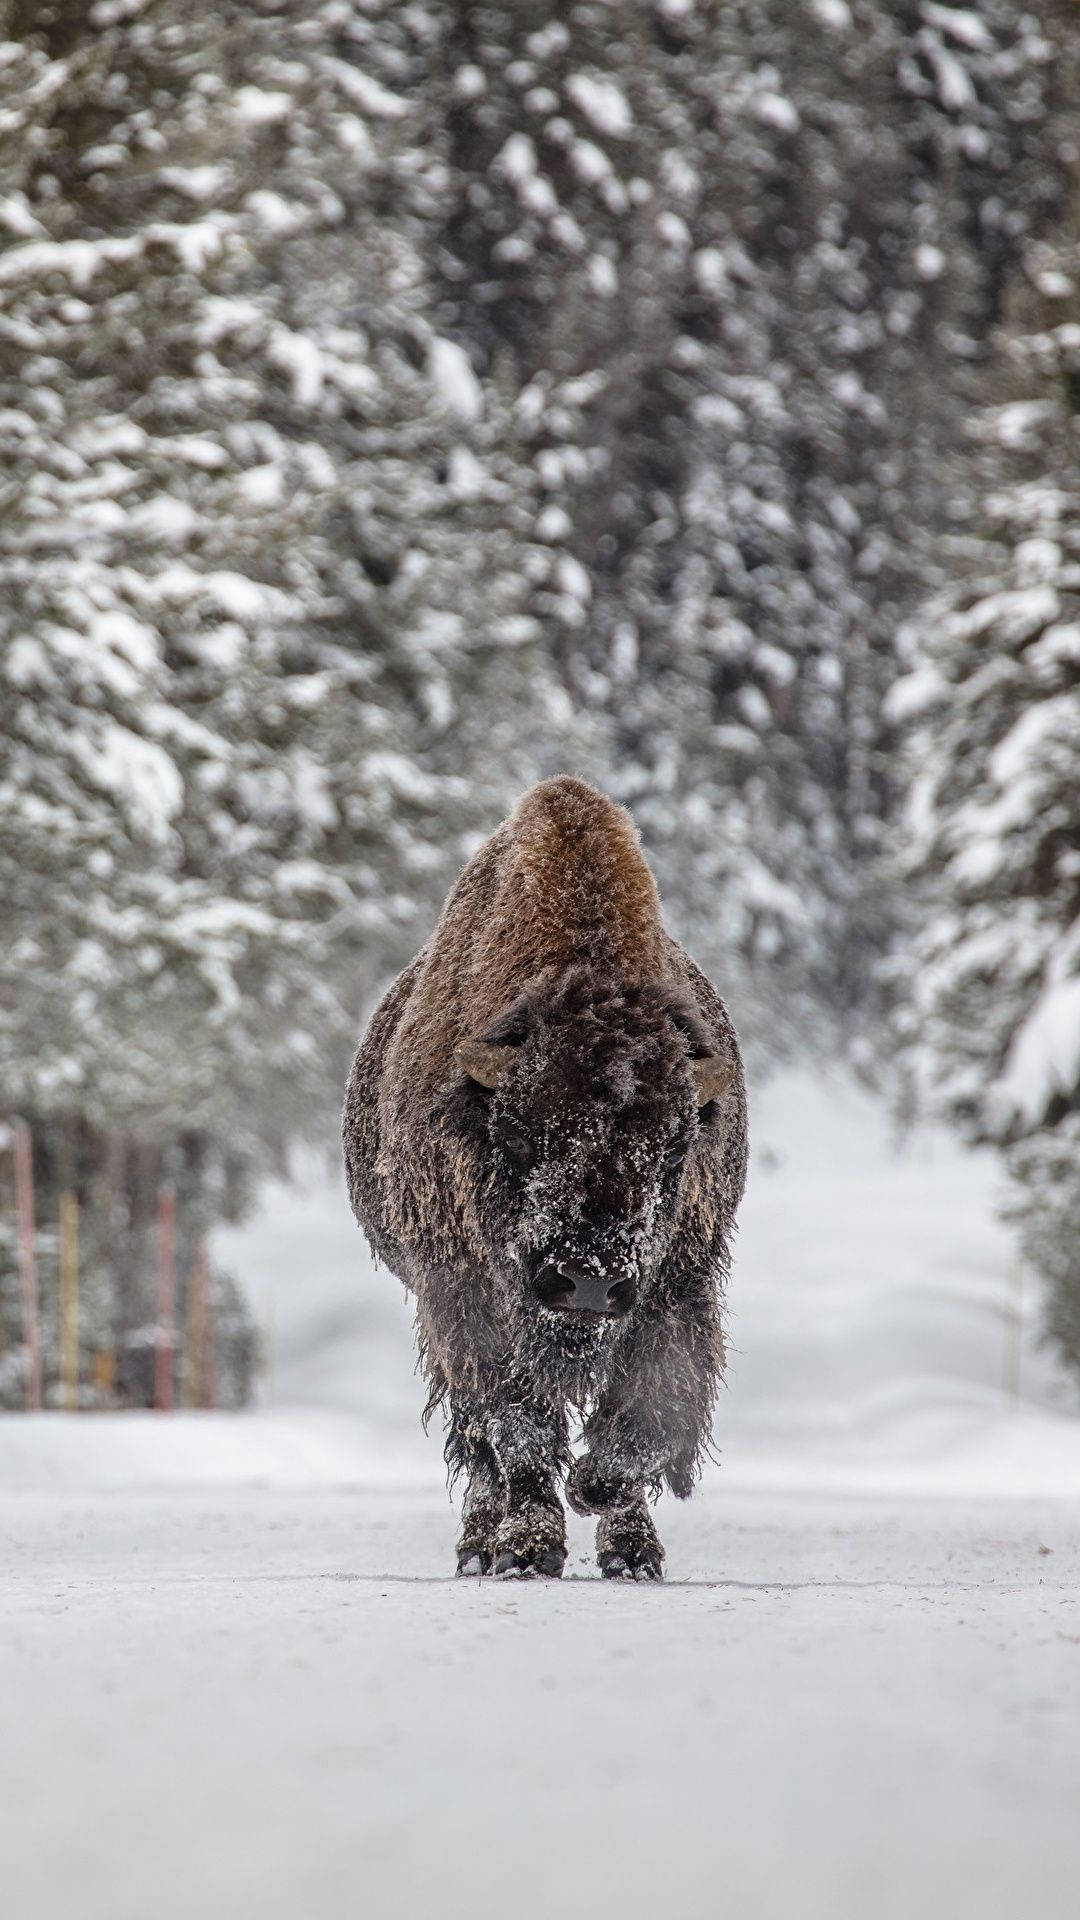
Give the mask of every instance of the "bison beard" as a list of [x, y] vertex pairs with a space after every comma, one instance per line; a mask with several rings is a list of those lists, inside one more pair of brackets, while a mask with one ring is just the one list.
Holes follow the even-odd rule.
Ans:
[[[724, 1358], [719, 1301], [746, 1164], [745, 1087], [734, 1029], [714, 989], [662, 927], [657, 893], [627, 814], [581, 782], [563, 777], [535, 787], [462, 872], [430, 941], [378, 1007], [353, 1065], [343, 1119], [351, 1204], [373, 1247], [416, 1295], [419, 1346], [429, 1394], [425, 1416], [448, 1404], [447, 1465], [467, 1480], [458, 1571], [560, 1574], [567, 1550], [559, 1481], [576, 1511], [598, 1515], [597, 1556], [607, 1577], [660, 1578], [664, 1555], [644, 1499], [666, 1483], [680, 1498], [689, 1494], [705, 1451]], [[571, 1458], [569, 1410], [581, 1413], [586, 1451]]]

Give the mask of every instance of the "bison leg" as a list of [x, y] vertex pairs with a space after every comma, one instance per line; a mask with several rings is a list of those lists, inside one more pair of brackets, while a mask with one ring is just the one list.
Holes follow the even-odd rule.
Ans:
[[624, 1347], [615, 1354], [608, 1378], [585, 1430], [587, 1449], [574, 1463], [566, 1483], [567, 1498], [578, 1513], [611, 1516], [613, 1526], [622, 1514], [641, 1510], [645, 1488], [665, 1480], [678, 1497], [688, 1496], [708, 1440], [713, 1404], [723, 1364], [723, 1345], [715, 1288], [710, 1280], [687, 1282], [675, 1302], [628, 1331]]
[[658, 1580], [662, 1578], [664, 1550], [644, 1499], [639, 1497], [631, 1506], [601, 1515], [596, 1528], [596, 1553], [603, 1577], [640, 1580]]
[[505, 1492], [494, 1453], [486, 1442], [478, 1441], [468, 1445], [467, 1466], [468, 1479], [464, 1501], [462, 1533], [457, 1548], [457, 1571], [459, 1575], [474, 1576], [489, 1573], [494, 1560], [496, 1534], [505, 1512]]
[[564, 1411], [517, 1403], [501, 1409], [491, 1420], [491, 1440], [505, 1490], [505, 1511], [494, 1536], [494, 1572], [503, 1575], [561, 1575], [566, 1557], [565, 1517], [557, 1491], [557, 1474], [567, 1446]]

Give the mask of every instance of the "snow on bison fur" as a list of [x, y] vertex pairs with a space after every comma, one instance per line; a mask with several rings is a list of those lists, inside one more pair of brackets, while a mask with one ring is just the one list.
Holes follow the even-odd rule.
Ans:
[[[735, 1031], [719, 995], [662, 925], [657, 892], [628, 813], [579, 780], [563, 776], [535, 786], [462, 871], [430, 940], [380, 1003], [357, 1055], [345, 1097], [344, 1140], [350, 1200], [374, 1250], [416, 1295], [419, 1345], [429, 1393], [425, 1417], [448, 1402], [447, 1465], [467, 1480], [457, 1571], [559, 1575], [567, 1552], [559, 1481], [577, 1512], [598, 1515], [597, 1555], [606, 1577], [660, 1578], [664, 1554], [645, 1501], [665, 1483], [681, 1498], [689, 1494], [709, 1441], [711, 1415], [724, 1361], [720, 1297], [747, 1160], [745, 1089]], [[567, 1409], [581, 1413], [586, 1451], [572, 1458]]]

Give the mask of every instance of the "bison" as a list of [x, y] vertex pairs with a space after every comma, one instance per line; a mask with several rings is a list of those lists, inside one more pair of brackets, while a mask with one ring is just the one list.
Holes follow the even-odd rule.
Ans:
[[[597, 1515], [597, 1559], [605, 1577], [660, 1579], [665, 1555], [645, 1501], [665, 1484], [680, 1498], [689, 1495], [709, 1443], [712, 1410], [724, 1362], [720, 1298], [747, 1160], [745, 1083], [734, 1027], [715, 989], [663, 926], [656, 887], [628, 813], [582, 781], [562, 776], [534, 786], [460, 873], [432, 937], [380, 1002], [357, 1054], [346, 1093], [343, 1130], [350, 1203], [374, 1250], [414, 1294], [422, 1369], [429, 1389], [424, 1421], [446, 1403], [448, 1470], [467, 1479], [457, 1572], [559, 1576], [567, 1554], [559, 1482], [577, 1513]], [[568, 1411], [580, 1414], [585, 1450], [573, 1458]]]

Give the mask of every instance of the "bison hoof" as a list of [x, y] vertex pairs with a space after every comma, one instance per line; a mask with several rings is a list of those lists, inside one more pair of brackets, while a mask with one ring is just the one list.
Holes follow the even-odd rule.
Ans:
[[591, 1456], [587, 1452], [574, 1461], [565, 1484], [566, 1497], [574, 1510], [582, 1516], [600, 1514], [621, 1510], [633, 1505], [638, 1497], [638, 1485], [620, 1475], [600, 1472]]
[[557, 1578], [562, 1575], [566, 1554], [557, 1548], [547, 1548], [534, 1557], [520, 1555], [508, 1550], [502, 1551], [495, 1560], [494, 1569], [495, 1575], [504, 1578], [530, 1578], [534, 1576]]
[[474, 1547], [459, 1550], [457, 1565], [457, 1575], [463, 1577], [478, 1577], [487, 1574], [491, 1568], [491, 1555], [485, 1550]]
[[649, 1558], [634, 1562], [628, 1561], [622, 1554], [610, 1553], [600, 1557], [600, 1569], [603, 1578], [610, 1579], [640, 1581], [658, 1581], [663, 1578], [662, 1567], [655, 1559]]
[[494, 1572], [505, 1577], [540, 1575], [553, 1578], [561, 1575], [566, 1556], [565, 1522], [561, 1507], [541, 1501], [527, 1501], [504, 1517], [493, 1538]]
[[622, 1513], [603, 1515], [597, 1525], [596, 1548], [599, 1567], [603, 1578], [642, 1581], [657, 1581], [663, 1578], [664, 1550], [644, 1501], [640, 1499]]

